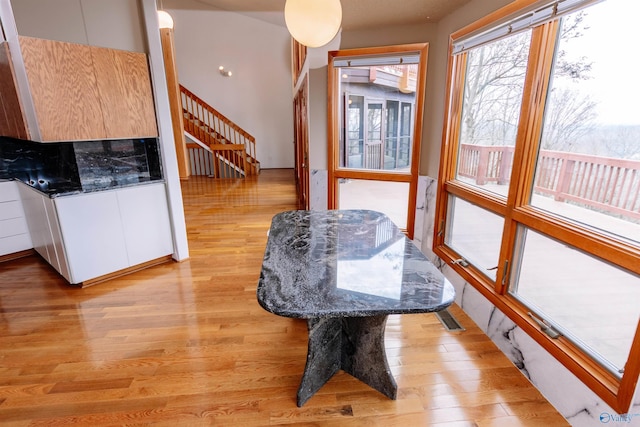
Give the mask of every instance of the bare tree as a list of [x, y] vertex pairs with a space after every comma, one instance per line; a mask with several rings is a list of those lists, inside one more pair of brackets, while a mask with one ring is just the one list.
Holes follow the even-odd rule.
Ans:
[[589, 59], [584, 56], [570, 61], [567, 58], [567, 52], [563, 49], [563, 45], [568, 41], [579, 38], [583, 35], [583, 31], [590, 28], [584, 24], [584, 18], [588, 15], [582, 11], [563, 18], [558, 38], [560, 41], [560, 47], [556, 55], [554, 71], [555, 76], [568, 78], [574, 81], [581, 80], [586, 80], [590, 78], [590, 72], [593, 64]]
[[554, 88], [549, 91], [546, 103], [544, 129], [541, 141], [541, 148], [550, 150], [573, 151], [576, 143], [594, 131], [594, 121], [597, 117], [595, 108], [597, 104], [587, 95], [583, 95], [569, 88]]
[[566, 84], [591, 79], [592, 62], [584, 56], [569, 60], [565, 47], [567, 43], [582, 36], [582, 31], [589, 28], [584, 23], [585, 11], [565, 17], [560, 28], [559, 43], [554, 64], [553, 79], [546, 102], [544, 130], [541, 140], [541, 147], [545, 149], [567, 151], [574, 151], [582, 139], [594, 131], [597, 116], [596, 109], [597, 105], [588, 94], [583, 93]]
[[471, 144], [512, 145], [504, 141], [516, 127], [521, 99], [530, 41], [529, 33], [524, 33], [496, 41], [469, 52], [467, 60], [466, 84], [464, 94], [463, 120], [461, 132], [462, 141]]
[[609, 126], [602, 126], [596, 130], [585, 139], [586, 148], [592, 154], [623, 159], [631, 159], [640, 160], [640, 126], [634, 125], [611, 125]]
[[[467, 58], [466, 84], [464, 94], [463, 119], [461, 130], [461, 142], [470, 144], [511, 145], [515, 143], [530, 44], [530, 32], [524, 32], [492, 42], [469, 52]], [[564, 149], [571, 146], [573, 141], [589, 132], [594, 118], [596, 104], [589, 97], [567, 89], [558, 88], [550, 91], [548, 98], [545, 127], [544, 148]], [[592, 64], [585, 57], [569, 60], [566, 52], [561, 48], [565, 41], [581, 37], [583, 30], [589, 28], [584, 25], [585, 12], [580, 12], [564, 18], [559, 35], [561, 42], [555, 58], [554, 78], [575, 81], [588, 79]]]

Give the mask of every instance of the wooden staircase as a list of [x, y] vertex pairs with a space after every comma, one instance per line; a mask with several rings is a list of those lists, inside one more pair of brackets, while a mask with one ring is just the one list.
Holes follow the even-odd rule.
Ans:
[[255, 138], [197, 96], [180, 84], [181, 100], [182, 104], [184, 129], [187, 136], [194, 142], [187, 142], [192, 175], [206, 175], [218, 178], [241, 178], [258, 174], [260, 170], [260, 162], [256, 159], [255, 148]]

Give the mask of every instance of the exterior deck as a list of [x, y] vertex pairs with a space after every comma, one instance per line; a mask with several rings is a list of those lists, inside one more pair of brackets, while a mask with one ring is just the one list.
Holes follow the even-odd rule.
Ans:
[[[591, 262], [591, 258], [579, 251], [559, 244], [536, 233], [527, 233], [527, 252], [530, 265], [544, 265], [546, 271], [535, 276], [540, 279], [520, 287], [519, 292], [530, 308], [561, 328], [575, 342], [609, 361], [612, 371], [624, 366], [640, 314], [640, 280], [636, 275], [599, 262]], [[640, 242], [640, 161], [615, 159], [579, 154], [547, 151], [541, 153], [541, 167], [537, 176], [531, 204], [537, 208], [588, 226], [597, 232], [616, 235], [632, 243]], [[507, 197], [508, 179], [512, 167], [513, 147], [463, 146], [458, 176], [460, 180], [483, 190]], [[340, 208], [371, 208], [384, 206], [385, 213], [400, 226], [405, 223], [407, 196], [392, 183], [361, 180], [341, 185]], [[478, 217], [478, 207], [456, 204], [456, 218], [460, 230], [469, 230], [471, 235], [459, 237], [465, 254], [476, 254], [480, 258], [489, 256], [489, 241], [502, 234], [502, 221], [490, 221], [489, 216], [496, 216], [487, 212], [487, 218]], [[496, 261], [489, 258], [487, 265]]]

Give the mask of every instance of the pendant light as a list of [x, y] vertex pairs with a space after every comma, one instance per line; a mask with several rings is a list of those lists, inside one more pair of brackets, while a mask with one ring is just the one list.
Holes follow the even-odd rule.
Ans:
[[161, 10], [157, 11], [159, 23], [159, 28], [163, 29], [164, 28], [173, 29], [174, 24], [173, 20], [171, 16], [168, 12]]
[[327, 44], [333, 39], [340, 29], [342, 18], [342, 10], [340, 0], [286, 0], [284, 11], [286, 25], [292, 37], [302, 44], [312, 48], [319, 47]]

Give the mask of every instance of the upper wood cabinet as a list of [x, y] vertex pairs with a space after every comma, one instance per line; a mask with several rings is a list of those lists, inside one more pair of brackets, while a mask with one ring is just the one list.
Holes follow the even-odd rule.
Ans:
[[139, 53], [103, 48], [92, 47], [92, 54], [106, 134], [107, 139], [117, 138], [123, 135], [130, 137], [146, 137], [157, 136], [156, 120], [146, 55]]
[[34, 109], [42, 142], [153, 137], [158, 136], [156, 124], [150, 78], [145, 54], [20, 36], [19, 42]]
[[3, 41], [0, 45], [0, 135], [10, 136], [15, 138], [24, 139], [30, 139], [30, 137], [24, 116], [17, 89], [14, 83], [15, 79], [8, 43]]
[[90, 46], [25, 37], [19, 37], [25, 67], [42, 140], [51, 141], [105, 139], [106, 136]]

